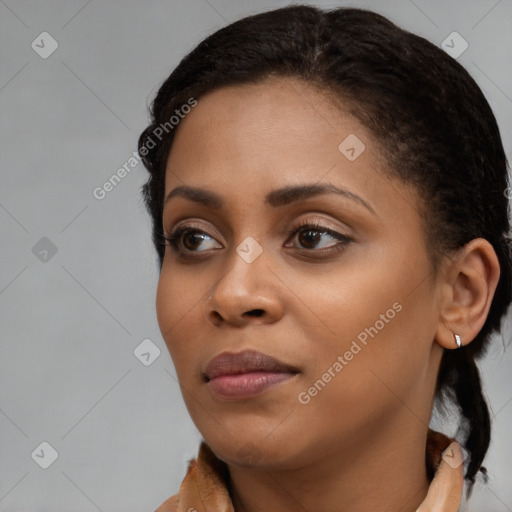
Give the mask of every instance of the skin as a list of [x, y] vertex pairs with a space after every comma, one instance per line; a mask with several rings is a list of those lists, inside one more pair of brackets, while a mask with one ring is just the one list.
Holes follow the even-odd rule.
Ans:
[[[201, 434], [217, 456], [229, 465], [235, 510], [245, 512], [312, 510], [361, 512], [371, 510], [413, 512], [426, 497], [429, 486], [425, 465], [425, 442], [432, 409], [435, 382], [443, 349], [455, 349], [454, 331], [467, 346], [484, 324], [499, 276], [499, 265], [491, 244], [479, 238], [445, 259], [438, 274], [432, 273], [417, 190], [389, 176], [371, 136], [357, 120], [347, 115], [325, 92], [294, 78], [272, 78], [256, 84], [224, 87], [201, 97], [196, 107], [180, 122], [167, 163], [165, 195], [178, 186], [202, 187], [221, 196], [225, 204], [218, 210], [177, 195], [165, 204], [162, 218], [166, 236], [186, 223], [206, 234], [204, 240], [182, 235], [181, 246], [190, 256], [184, 260], [167, 245], [157, 291], [157, 320], [174, 364], [188, 411]], [[258, 350], [298, 368], [300, 374], [255, 398], [230, 401], [215, 399], [201, 375], [211, 358], [223, 351], [237, 352], [247, 349]], [[297, 397], [325, 374], [364, 329], [374, 325], [397, 302], [402, 307], [350, 361], [305, 405]], [[273, 189], [306, 183], [332, 184], [360, 196], [374, 212], [346, 196], [335, 194], [313, 196], [276, 208], [264, 203], [264, 196]], [[349, 134], [354, 134], [367, 146], [357, 159], [351, 162], [337, 148]], [[235, 250], [250, 235], [264, 250], [251, 264], [242, 259]], [[340, 251], [321, 256], [322, 250], [340, 243], [321, 229], [328, 228], [351, 238]], [[303, 220], [321, 223], [317, 238], [307, 237], [308, 228], [292, 236], [295, 227]], [[240, 450], [250, 446], [256, 455], [249, 461]]]

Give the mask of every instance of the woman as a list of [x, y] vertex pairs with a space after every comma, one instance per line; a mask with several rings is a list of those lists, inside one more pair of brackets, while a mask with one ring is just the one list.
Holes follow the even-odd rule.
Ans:
[[[490, 420], [475, 359], [482, 355], [511, 301], [511, 250], [508, 236], [507, 163], [495, 118], [478, 85], [454, 59], [426, 40], [402, 30], [377, 13], [347, 7], [325, 12], [312, 6], [293, 6], [241, 19], [209, 36], [184, 58], [161, 87], [153, 103], [151, 125], [140, 135], [139, 152], [151, 176], [142, 191], [153, 222], [153, 238], [161, 265], [156, 304], [159, 326], [175, 366], [186, 406], [204, 440], [178, 492], [157, 511], [261, 511], [322, 510], [458, 511], [466, 478], [468, 498], [490, 442]], [[434, 405], [450, 401], [461, 409], [454, 437], [429, 429]]]

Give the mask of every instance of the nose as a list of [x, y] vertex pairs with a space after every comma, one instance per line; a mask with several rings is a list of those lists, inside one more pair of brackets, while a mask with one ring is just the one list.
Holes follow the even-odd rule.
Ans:
[[249, 263], [234, 250], [225, 264], [223, 274], [210, 291], [210, 295], [205, 304], [207, 320], [216, 326], [227, 324], [239, 327], [252, 323], [265, 324], [273, 323], [281, 318], [283, 314], [282, 293], [282, 284], [268, 264], [270, 259], [264, 251], [253, 261]]

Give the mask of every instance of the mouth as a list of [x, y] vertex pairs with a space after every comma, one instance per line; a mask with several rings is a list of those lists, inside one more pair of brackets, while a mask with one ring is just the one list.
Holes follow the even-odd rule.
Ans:
[[224, 352], [213, 358], [208, 364], [203, 374], [204, 379], [213, 395], [222, 400], [244, 399], [256, 396], [294, 377], [299, 373], [299, 369], [260, 352], [249, 350], [237, 353]]

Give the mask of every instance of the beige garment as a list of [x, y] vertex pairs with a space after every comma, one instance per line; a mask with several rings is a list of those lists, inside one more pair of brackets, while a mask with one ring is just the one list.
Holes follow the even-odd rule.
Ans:
[[[169, 498], [157, 508], [155, 512], [235, 512], [226, 483], [228, 472], [227, 465], [216, 457], [204, 441], [200, 445], [198, 457], [189, 462], [187, 473], [180, 486], [179, 493]], [[463, 465], [451, 461], [461, 461], [461, 452], [458, 444], [450, 444], [456, 441], [439, 432], [429, 429], [427, 439], [427, 474], [431, 482], [427, 496], [416, 512], [458, 512], [461, 502], [463, 487]], [[441, 456], [446, 449], [445, 457]]]

